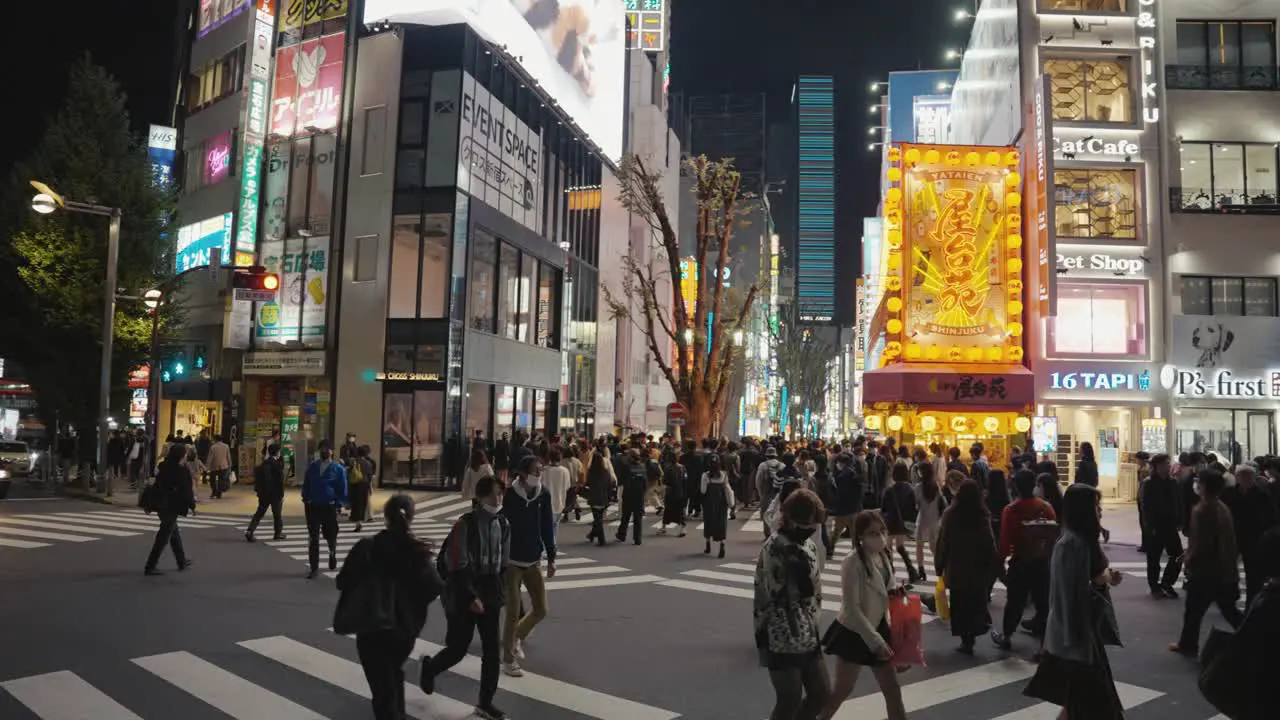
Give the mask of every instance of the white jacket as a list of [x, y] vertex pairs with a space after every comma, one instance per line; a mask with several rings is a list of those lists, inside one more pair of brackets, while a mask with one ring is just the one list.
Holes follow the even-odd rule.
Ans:
[[888, 646], [876, 629], [881, 622], [888, 622], [889, 599], [888, 588], [884, 580], [883, 570], [889, 568], [887, 558], [883, 556], [870, 556], [870, 575], [858, 552], [849, 552], [841, 565], [841, 605], [837, 620], [846, 628], [858, 634], [868, 647], [874, 651]]
[[550, 496], [550, 500], [553, 512], [557, 518], [564, 512], [566, 501], [567, 492], [571, 484], [570, 472], [567, 468], [557, 465], [547, 465], [542, 472], [542, 482]]

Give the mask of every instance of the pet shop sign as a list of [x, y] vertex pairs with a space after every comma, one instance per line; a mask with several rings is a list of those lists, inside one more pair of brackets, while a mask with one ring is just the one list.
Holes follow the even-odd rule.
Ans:
[[1210, 370], [1167, 365], [1162, 368], [1160, 378], [1162, 386], [1178, 398], [1263, 399], [1280, 398], [1280, 371], [1271, 370], [1261, 374], [1239, 373], [1224, 369]]

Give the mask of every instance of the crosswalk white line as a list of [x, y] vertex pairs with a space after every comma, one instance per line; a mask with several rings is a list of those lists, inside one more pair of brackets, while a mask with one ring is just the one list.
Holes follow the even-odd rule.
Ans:
[[[201, 529], [225, 527], [234, 527], [237, 521], [219, 518], [213, 518], [201, 512], [187, 516], [182, 516], [179, 521], [183, 527], [197, 528]], [[126, 517], [141, 524], [145, 524], [153, 528], [158, 527], [160, 522], [158, 516], [144, 514], [142, 511], [135, 512], [125, 511], [97, 511], [90, 513], [97, 516], [114, 517]]]
[[118, 520], [114, 519], [109, 519], [104, 516], [92, 517], [82, 517], [77, 515], [63, 514], [25, 514], [20, 517], [46, 521], [55, 521], [63, 523], [70, 527], [75, 526], [82, 526], [101, 527], [120, 530], [134, 530], [140, 532], [147, 532], [152, 531], [158, 527], [158, 522], [154, 525], [139, 523], [129, 519]]
[[[681, 716], [673, 712], [532, 673], [526, 669], [522, 678], [503, 677], [501, 690], [600, 720], [674, 720]], [[467, 654], [451, 671], [476, 682], [480, 679], [481, 661], [477, 656]], [[436, 655], [444, 647], [418, 638], [415, 642], [415, 655]]]
[[[1029, 679], [1035, 672], [1035, 665], [1016, 658], [1007, 658], [1003, 660], [934, 677], [904, 685], [902, 691], [906, 711], [910, 713], [951, 702], [1004, 685]], [[883, 695], [878, 691], [845, 701], [832, 720], [887, 720], [887, 712]]]
[[[1161, 697], [1164, 693], [1150, 689], [1119, 682], [1115, 682], [1115, 686], [1123, 708], [1128, 710], [1155, 699]], [[1039, 703], [1023, 709], [999, 716], [992, 720], [1056, 720], [1062, 710], [1060, 706], [1049, 703]]]
[[[274, 661], [365, 699], [371, 698], [368, 682], [360, 665], [282, 636], [278, 636], [237, 643], [241, 646]], [[427, 696], [415, 683], [405, 682], [405, 699], [406, 711], [409, 716], [433, 720], [437, 718], [452, 720], [461, 720], [472, 716], [472, 708], [466, 704], [437, 693]], [[270, 717], [264, 714], [259, 717]]]
[[70, 671], [58, 671], [40, 675], [0, 682], [0, 686], [28, 709], [43, 720], [143, 720], [89, 683]]
[[[211, 524], [232, 526], [242, 521], [240, 513], [217, 513], [208, 508], [202, 510], [197, 508], [201, 521]], [[109, 511], [93, 511], [97, 514], [118, 515], [125, 515], [143, 518], [153, 518], [154, 514], [149, 514], [140, 508], [134, 507], [122, 507]]]
[[101, 539], [97, 537], [88, 537], [81, 535], [32, 530], [21, 528], [0, 525], [0, 535], [15, 535], [20, 537], [31, 538], [46, 540], [57, 540], [80, 543], [83, 542], [90, 542]]
[[589, 578], [570, 580], [560, 580], [558, 573], [557, 578], [545, 581], [545, 585], [548, 590], [562, 590], [617, 586], [622, 585], [655, 583], [665, 579], [655, 575], [633, 575]]
[[69, 530], [82, 533], [98, 535], [109, 537], [129, 537], [139, 535], [141, 531], [133, 532], [116, 529], [112, 529], [84, 526], [75, 527], [68, 523], [54, 523], [37, 520], [30, 520], [21, 515], [11, 517], [0, 517], [0, 525], [24, 527], [32, 527], [42, 529], [65, 531]]
[[268, 717], [277, 720], [327, 720], [323, 716], [297, 704], [258, 685], [185, 651], [179, 651], [132, 659], [133, 663], [238, 720], [257, 720]]
[[45, 543], [0, 537], [0, 547], [7, 547], [19, 549], [31, 549], [43, 547], [50, 547], [50, 543]]
[[472, 505], [472, 501], [468, 500], [461, 500], [454, 503], [446, 505], [434, 507], [424, 512], [415, 512], [415, 517], [434, 519], [446, 518], [450, 519], [471, 509]]

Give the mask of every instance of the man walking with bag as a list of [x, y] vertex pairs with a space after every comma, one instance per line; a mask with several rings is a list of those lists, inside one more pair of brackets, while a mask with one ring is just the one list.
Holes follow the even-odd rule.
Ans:
[[255, 543], [254, 534], [268, 508], [272, 511], [273, 529], [273, 540], [282, 540], [286, 538], [283, 532], [282, 506], [284, 497], [284, 471], [279, 445], [274, 444], [267, 447], [267, 456], [255, 470], [255, 492], [258, 497], [258, 505], [245, 534], [246, 541]]

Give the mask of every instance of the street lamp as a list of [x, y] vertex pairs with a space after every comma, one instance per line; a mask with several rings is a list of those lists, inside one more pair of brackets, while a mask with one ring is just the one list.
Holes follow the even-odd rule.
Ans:
[[31, 202], [32, 210], [45, 216], [60, 209], [70, 212], [109, 218], [106, 275], [104, 281], [104, 306], [102, 322], [102, 352], [99, 392], [98, 438], [96, 459], [104, 494], [108, 496], [112, 495], [111, 478], [106, 461], [106, 446], [110, 420], [109, 416], [110, 388], [119, 246], [119, 239], [122, 210], [118, 208], [74, 201], [63, 197], [47, 185], [34, 179], [29, 183], [37, 191]]
[[962, 53], [954, 49], [948, 49], [945, 53], [945, 59], [949, 61], [959, 59], [962, 55]]

